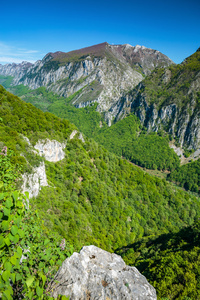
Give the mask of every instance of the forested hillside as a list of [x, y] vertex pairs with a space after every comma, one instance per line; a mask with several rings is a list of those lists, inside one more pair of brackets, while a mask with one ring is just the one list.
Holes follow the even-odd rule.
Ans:
[[[61, 238], [56, 231], [50, 231], [44, 224], [43, 220], [40, 219], [37, 212], [29, 204], [28, 194], [24, 195], [17, 189], [18, 182], [22, 171], [20, 164], [16, 163], [16, 154], [5, 146], [0, 150], [0, 244], [0, 297], [2, 300], [23, 299], [52, 299], [50, 296], [51, 290], [49, 287], [53, 277], [64, 259], [72, 254], [73, 247], [67, 243], [62, 244]], [[69, 299], [63, 296], [56, 299]], [[11, 134], [10, 139], [13, 139]], [[3, 95], [1, 90], [1, 97]]]
[[172, 170], [178, 167], [180, 163], [179, 158], [174, 151], [174, 150], [169, 147], [169, 136], [163, 132], [155, 133], [157, 132], [150, 132], [148, 133], [145, 127], [143, 127], [138, 119], [135, 115], [131, 114], [124, 119], [116, 123], [110, 127], [105, 127], [100, 130], [94, 135], [94, 139], [101, 144], [110, 151], [120, 156], [122, 156], [135, 164], [148, 169]]
[[149, 169], [172, 170], [179, 166], [179, 158], [169, 146], [169, 136], [163, 132], [155, 133], [147, 133], [146, 128], [142, 126], [137, 116], [131, 115], [120, 121], [110, 127], [108, 127], [104, 120], [103, 115], [96, 111], [97, 104], [77, 109], [71, 103], [73, 96], [66, 98], [59, 97], [51, 92], [49, 92], [43, 87], [32, 91], [28, 88], [22, 85], [18, 86], [11, 86], [12, 78], [8, 77], [0, 76], [3, 85], [19, 96], [26, 102], [31, 103], [45, 112], [48, 111], [59, 117], [67, 119], [78, 127], [81, 132], [97, 141], [98, 143], [103, 145], [106, 149], [133, 162], [138, 165]]
[[200, 159], [197, 160], [192, 162], [188, 164], [182, 166], [176, 169], [170, 174], [169, 173], [168, 179], [183, 187], [187, 190], [189, 190], [197, 193], [199, 192], [200, 180]]
[[118, 252], [128, 264], [136, 266], [149, 280], [153, 284], [157, 291], [158, 299], [200, 299], [200, 242], [199, 244], [200, 236], [200, 222], [198, 219], [192, 226], [188, 226], [175, 233], [170, 233], [158, 236], [154, 236], [143, 238], [139, 241], [125, 248], [118, 251]]
[[[192, 222], [198, 210], [199, 203], [197, 199], [171, 186], [167, 182], [152, 177], [125, 161], [113, 155], [93, 141], [86, 138], [84, 143], [77, 138], [71, 140], [67, 138], [74, 127], [67, 121], [59, 119], [48, 113], [43, 113], [29, 104], [25, 103], [7, 92], [2, 87], [1, 109], [2, 127], [4, 131], [11, 132], [11, 135], [1, 135], [2, 144], [10, 147], [18, 153], [23, 153], [23, 148], [26, 143], [20, 134], [27, 135], [33, 145], [37, 140], [46, 138], [62, 140], [67, 139], [65, 154], [65, 159], [56, 163], [46, 163], [49, 186], [43, 188], [38, 198], [33, 203], [42, 210], [47, 221], [51, 220], [49, 226], [54, 227], [80, 247], [85, 240], [110, 249], [132, 242], [136, 237], [161, 231], [171, 230]], [[19, 154], [17, 162], [26, 160]], [[185, 207], [188, 212], [185, 214]], [[196, 205], [196, 213], [194, 208]]]
[[[69, 137], [75, 126], [70, 124], [67, 120], [60, 119], [49, 113], [44, 113], [30, 104], [27, 104], [1, 87], [0, 94], [1, 148], [6, 147], [15, 151], [10, 160], [13, 167], [22, 165], [23, 171], [31, 172], [33, 167], [42, 159], [45, 163], [48, 185], [42, 188], [38, 197], [29, 200], [34, 209], [38, 209], [39, 214], [49, 232], [56, 232], [62, 240], [63, 238], [77, 250], [84, 245], [93, 244], [108, 250], [113, 251], [131, 244], [144, 236], [151, 236], [181, 230], [182, 227], [193, 224], [194, 220], [200, 217], [200, 204], [199, 199], [175, 187], [166, 181], [149, 175], [133, 165], [109, 152], [92, 140], [84, 137], [85, 141], [80, 140], [77, 134], [71, 141]], [[65, 158], [57, 163], [47, 162], [44, 158], [33, 153], [24, 136], [28, 138], [33, 146], [40, 139], [56, 139], [61, 142], [66, 141]]]

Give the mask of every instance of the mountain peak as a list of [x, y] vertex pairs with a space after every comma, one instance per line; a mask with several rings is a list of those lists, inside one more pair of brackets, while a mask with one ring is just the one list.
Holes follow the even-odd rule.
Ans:
[[133, 48], [133, 46], [129, 44], [123, 44], [122, 46], [126, 47], [127, 48]]
[[105, 52], [108, 45], [110, 45], [106, 42], [104, 42], [99, 44], [98, 44], [87, 47], [82, 48], [77, 50], [69, 51], [71, 52], [61, 52], [59, 51], [54, 53], [50, 53], [54, 61], [55, 60], [59, 60], [60, 62], [64, 62], [70, 60], [75, 60], [80, 58], [84, 56], [88, 56], [93, 55], [98, 57], [99, 56], [103, 56]]

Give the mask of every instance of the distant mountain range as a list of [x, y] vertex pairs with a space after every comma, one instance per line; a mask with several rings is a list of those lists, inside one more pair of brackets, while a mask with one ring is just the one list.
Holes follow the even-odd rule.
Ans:
[[[28, 63], [0, 65], [0, 74], [5, 75], [9, 75], [14, 77], [12, 85], [18, 85], [22, 84], [32, 89], [36, 89], [42, 86], [60, 96], [66, 97], [72, 105], [78, 108], [85, 107], [96, 102], [97, 106], [96, 110], [101, 113], [104, 119], [109, 126], [125, 117], [133, 112], [139, 119], [142, 125], [146, 127], [148, 131], [158, 131], [163, 130], [170, 134], [172, 138], [175, 138], [177, 147], [184, 148], [194, 153], [193, 158], [198, 158], [200, 154], [199, 148], [200, 144], [200, 120], [199, 116], [200, 96], [200, 53], [199, 49], [192, 55], [184, 60], [183, 64], [176, 65], [166, 56], [158, 51], [147, 48], [143, 46], [119, 45], [110, 45], [107, 43], [100, 44], [66, 53], [62, 52], [49, 53], [42, 59], [33, 64]], [[177, 150], [180, 156], [180, 149]]]
[[49, 53], [42, 59], [33, 64], [28, 63], [0, 65], [0, 74], [14, 76], [13, 84], [16, 85], [22, 84], [34, 89], [44, 86], [50, 91], [54, 92], [61, 96], [68, 97], [76, 93], [72, 100], [72, 104], [77, 107], [84, 107], [93, 102], [98, 102], [97, 111], [105, 113], [105, 119], [110, 126], [112, 121], [116, 116], [115, 110], [111, 109], [125, 94], [143, 80], [145, 76], [149, 74], [157, 67], [166, 67], [174, 64], [168, 57], [158, 51], [147, 48], [143, 46], [132, 46], [127, 44], [123, 45], [109, 45], [107, 42], [67, 53], [61, 52]]

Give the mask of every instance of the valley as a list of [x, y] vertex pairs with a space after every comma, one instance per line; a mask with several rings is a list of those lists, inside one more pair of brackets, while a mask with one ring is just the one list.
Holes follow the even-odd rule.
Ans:
[[[200, 295], [200, 253], [199, 236], [200, 200], [198, 196], [200, 189], [199, 141], [200, 53], [199, 49], [181, 64], [176, 65], [160, 52], [140, 46], [120, 45], [101, 44], [67, 53], [61, 52], [49, 53], [41, 60], [34, 64], [26, 63], [0, 66], [0, 135], [1, 161], [0, 174], [1, 202], [0, 213], [4, 221], [4, 226], [1, 232], [0, 245], [2, 252], [4, 279], [0, 279], [0, 284], [16, 299], [20, 297], [20, 286], [24, 287], [25, 299], [34, 299], [34, 294], [41, 298], [61, 262], [57, 255], [63, 259], [87, 245], [94, 245], [108, 251], [121, 255], [127, 264], [136, 267], [156, 289], [158, 299], [199, 299]], [[65, 239], [66, 251], [57, 253], [47, 259], [38, 258], [37, 268], [33, 261], [35, 257], [26, 260], [25, 265], [17, 263], [8, 266], [10, 274], [6, 273], [10, 256], [18, 259], [19, 247], [25, 247], [23, 233], [19, 230], [24, 230], [26, 236], [33, 236], [29, 241], [30, 253], [42, 252], [42, 247], [47, 247], [47, 252], [53, 251]], [[26, 217], [24, 204], [15, 205], [15, 194], [22, 186], [25, 177], [23, 192], [29, 191], [30, 212], [34, 217]], [[15, 274], [19, 268], [24, 275], [15, 280]], [[16, 289], [8, 288], [10, 279], [15, 283]], [[37, 193], [30, 192], [37, 182]], [[18, 239], [12, 226], [19, 229]], [[53, 273], [48, 273], [51, 264]], [[20, 199], [24, 198], [17, 192]], [[15, 217], [21, 215], [20, 220]]]

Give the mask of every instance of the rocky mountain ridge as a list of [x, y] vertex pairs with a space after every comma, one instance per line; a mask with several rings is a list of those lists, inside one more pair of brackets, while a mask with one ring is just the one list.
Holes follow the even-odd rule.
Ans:
[[179, 146], [194, 151], [198, 150], [200, 146], [200, 70], [200, 52], [198, 51], [186, 59], [182, 64], [163, 69], [163, 68], [154, 70], [153, 72], [136, 87], [122, 98], [110, 108], [110, 113], [116, 116], [116, 120], [120, 120], [130, 113], [134, 113], [140, 120], [142, 124], [146, 126], [148, 131], [154, 131], [165, 130], [175, 138]]
[[33, 89], [44, 86], [49, 90], [54, 92], [61, 96], [67, 97], [72, 96], [71, 103], [78, 108], [86, 106], [93, 102], [98, 102], [97, 111], [105, 113], [105, 119], [110, 126], [115, 114], [108, 112], [115, 103], [130, 90], [143, 80], [145, 76], [151, 72], [155, 67], [165, 67], [174, 64], [169, 58], [158, 51], [147, 48], [143, 46], [132, 46], [127, 44], [123, 45], [109, 45], [107, 42], [97, 45], [66, 53], [62, 52], [49, 53], [41, 60], [32, 65], [25, 63], [19, 65], [0, 65], [0, 74], [14, 76], [13, 85], [17, 85], [22, 84]]
[[15, 65], [0, 66], [0, 74], [15, 76], [13, 84], [18, 84], [22, 83], [34, 89], [43, 85], [49, 90], [66, 97], [71, 104], [78, 108], [87, 106], [94, 102], [98, 102], [97, 111], [103, 113], [105, 119], [110, 126], [113, 121], [118, 121], [131, 113], [135, 114], [148, 131], [158, 131], [163, 130], [169, 133], [176, 141], [176, 147], [194, 152], [191, 158], [195, 159], [199, 157], [200, 134], [199, 113], [200, 73], [199, 59], [200, 53], [199, 49], [192, 55], [184, 60], [183, 64], [177, 65], [173, 65], [171, 61], [166, 59], [164, 55], [157, 51], [140, 46], [122, 45], [110, 45], [105, 43], [67, 53], [61, 52], [49, 53], [41, 60], [30, 66], [23, 62], [22, 67]]
[[16, 63], [1, 65], [0, 63], [0, 74], [7, 76], [8, 75], [15, 77], [20, 77], [25, 75], [27, 71], [33, 64], [29, 62], [23, 61], [22, 63], [16, 64]]

